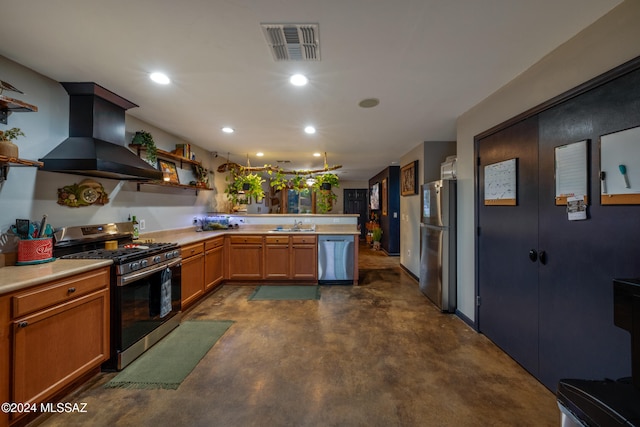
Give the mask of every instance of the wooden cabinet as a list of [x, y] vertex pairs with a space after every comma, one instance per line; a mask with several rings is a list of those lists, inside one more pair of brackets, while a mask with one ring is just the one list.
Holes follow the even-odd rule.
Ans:
[[204, 270], [205, 261], [204, 258], [204, 243], [201, 242], [193, 244], [182, 246], [182, 253], [181, 290], [182, 309], [183, 310], [194, 302], [204, 294], [205, 285]]
[[12, 342], [10, 401], [25, 403], [45, 402], [71, 383], [99, 366], [109, 358], [109, 268], [106, 267], [17, 293], [11, 297], [12, 319], [10, 323]]
[[205, 293], [219, 285], [224, 279], [224, 236], [219, 236], [205, 242], [205, 270], [204, 274], [205, 278]]
[[264, 244], [264, 272], [265, 270], [264, 279], [288, 279], [290, 276], [290, 254], [289, 235], [278, 235], [276, 236], [266, 236]]
[[317, 280], [317, 236], [313, 235], [296, 235], [291, 237], [291, 269], [290, 278], [301, 280]]
[[257, 235], [228, 236], [228, 272], [227, 279], [232, 280], [248, 280], [285, 281], [298, 280], [313, 281], [317, 280], [317, 235], [303, 235], [282, 234], [261, 236]]
[[228, 236], [228, 273], [227, 277], [231, 280], [259, 280], [263, 278], [263, 244], [262, 246], [263, 237], [259, 235], [239, 235], [237, 236]]

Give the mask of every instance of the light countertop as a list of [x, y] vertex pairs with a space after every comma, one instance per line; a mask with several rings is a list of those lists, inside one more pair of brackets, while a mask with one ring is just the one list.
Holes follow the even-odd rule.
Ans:
[[54, 261], [40, 264], [17, 266], [11, 266], [0, 268], [0, 295], [12, 292], [32, 286], [48, 282], [89, 271], [112, 264], [112, 260], [94, 260], [58, 259]]
[[[98, 260], [58, 259], [54, 261], [40, 264], [20, 266], [11, 266], [0, 268], [0, 295], [81, 273], [112, 264], [112, 260]], [[361, 233], [352, 225], [338, 224], [334, 225], [316, 225], [316, 231], [302, 232], [273, 232], [274, 225], [242, 225], [236, 229], [195, 232], [196, 227], [174, 230], [167, 230], [142, 234], [139, 239], [144, 242], [149, 239], [156, 242], [170, 242], [182, 245], [195, 243], [219, 236], [239, 234], [291, 235], [307, 235], [311, 234], [318, 235], [357, 235]]]
[[297, 235], [358, 235], [361, 233], [351, 225], [338, 225], [316, 226], [316, 231], [293, 232], [289, 233], [285, 232], [273, 232], [274, 225], [242, 225], [237, 229], [208, 231], [196, 232], [194, 227], [176, 230], [163, 231], [141, 234], [140, 240], [150, 239], [156, 242], [174, 242], [180, 245], [184, 245], [206, 240], [218, 236], [244, 234], [286, 235], [288, 234]]

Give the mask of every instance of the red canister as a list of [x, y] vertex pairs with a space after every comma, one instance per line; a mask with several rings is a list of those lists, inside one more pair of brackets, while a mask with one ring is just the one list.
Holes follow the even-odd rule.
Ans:
[[52, 238], [48, 237], [48, 238], [25, 239], [18, 241], [18, 250], [17, 265], [34, 264], [51, 261], [54, 259], [52, 253], [53, 245]]

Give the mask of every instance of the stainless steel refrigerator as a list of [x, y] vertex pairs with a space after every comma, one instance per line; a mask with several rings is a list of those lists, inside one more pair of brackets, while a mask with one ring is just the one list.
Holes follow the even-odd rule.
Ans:
[[454, 312], [456, 308], [456, 289], [457, 285], [456, 274], [456, 180], [440, 180], [421, 185], [422, 208], [420, 228], [421, 232], [420, 269], [419, 288], [442, 312]]

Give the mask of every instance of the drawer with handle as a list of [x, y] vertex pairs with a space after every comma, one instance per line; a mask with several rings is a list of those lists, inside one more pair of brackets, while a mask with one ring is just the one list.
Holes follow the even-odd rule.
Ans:
[[19, 293], [12, 297], [13, 318], [17, 317], [37, 311], [44, 308], [59, 304], [84, 295], [99, 289], [109, 288], [109, 268], [106, 267], [77, 275], [67, 279], [62, 279], [44, 287], [39, 287]]
[[187, 245], [181, 247], [181, 255], [183, 259], [185, 259], [195, 255], [202, 254], [204, 251], [204, 244], [201, 242], [199, 243]]

